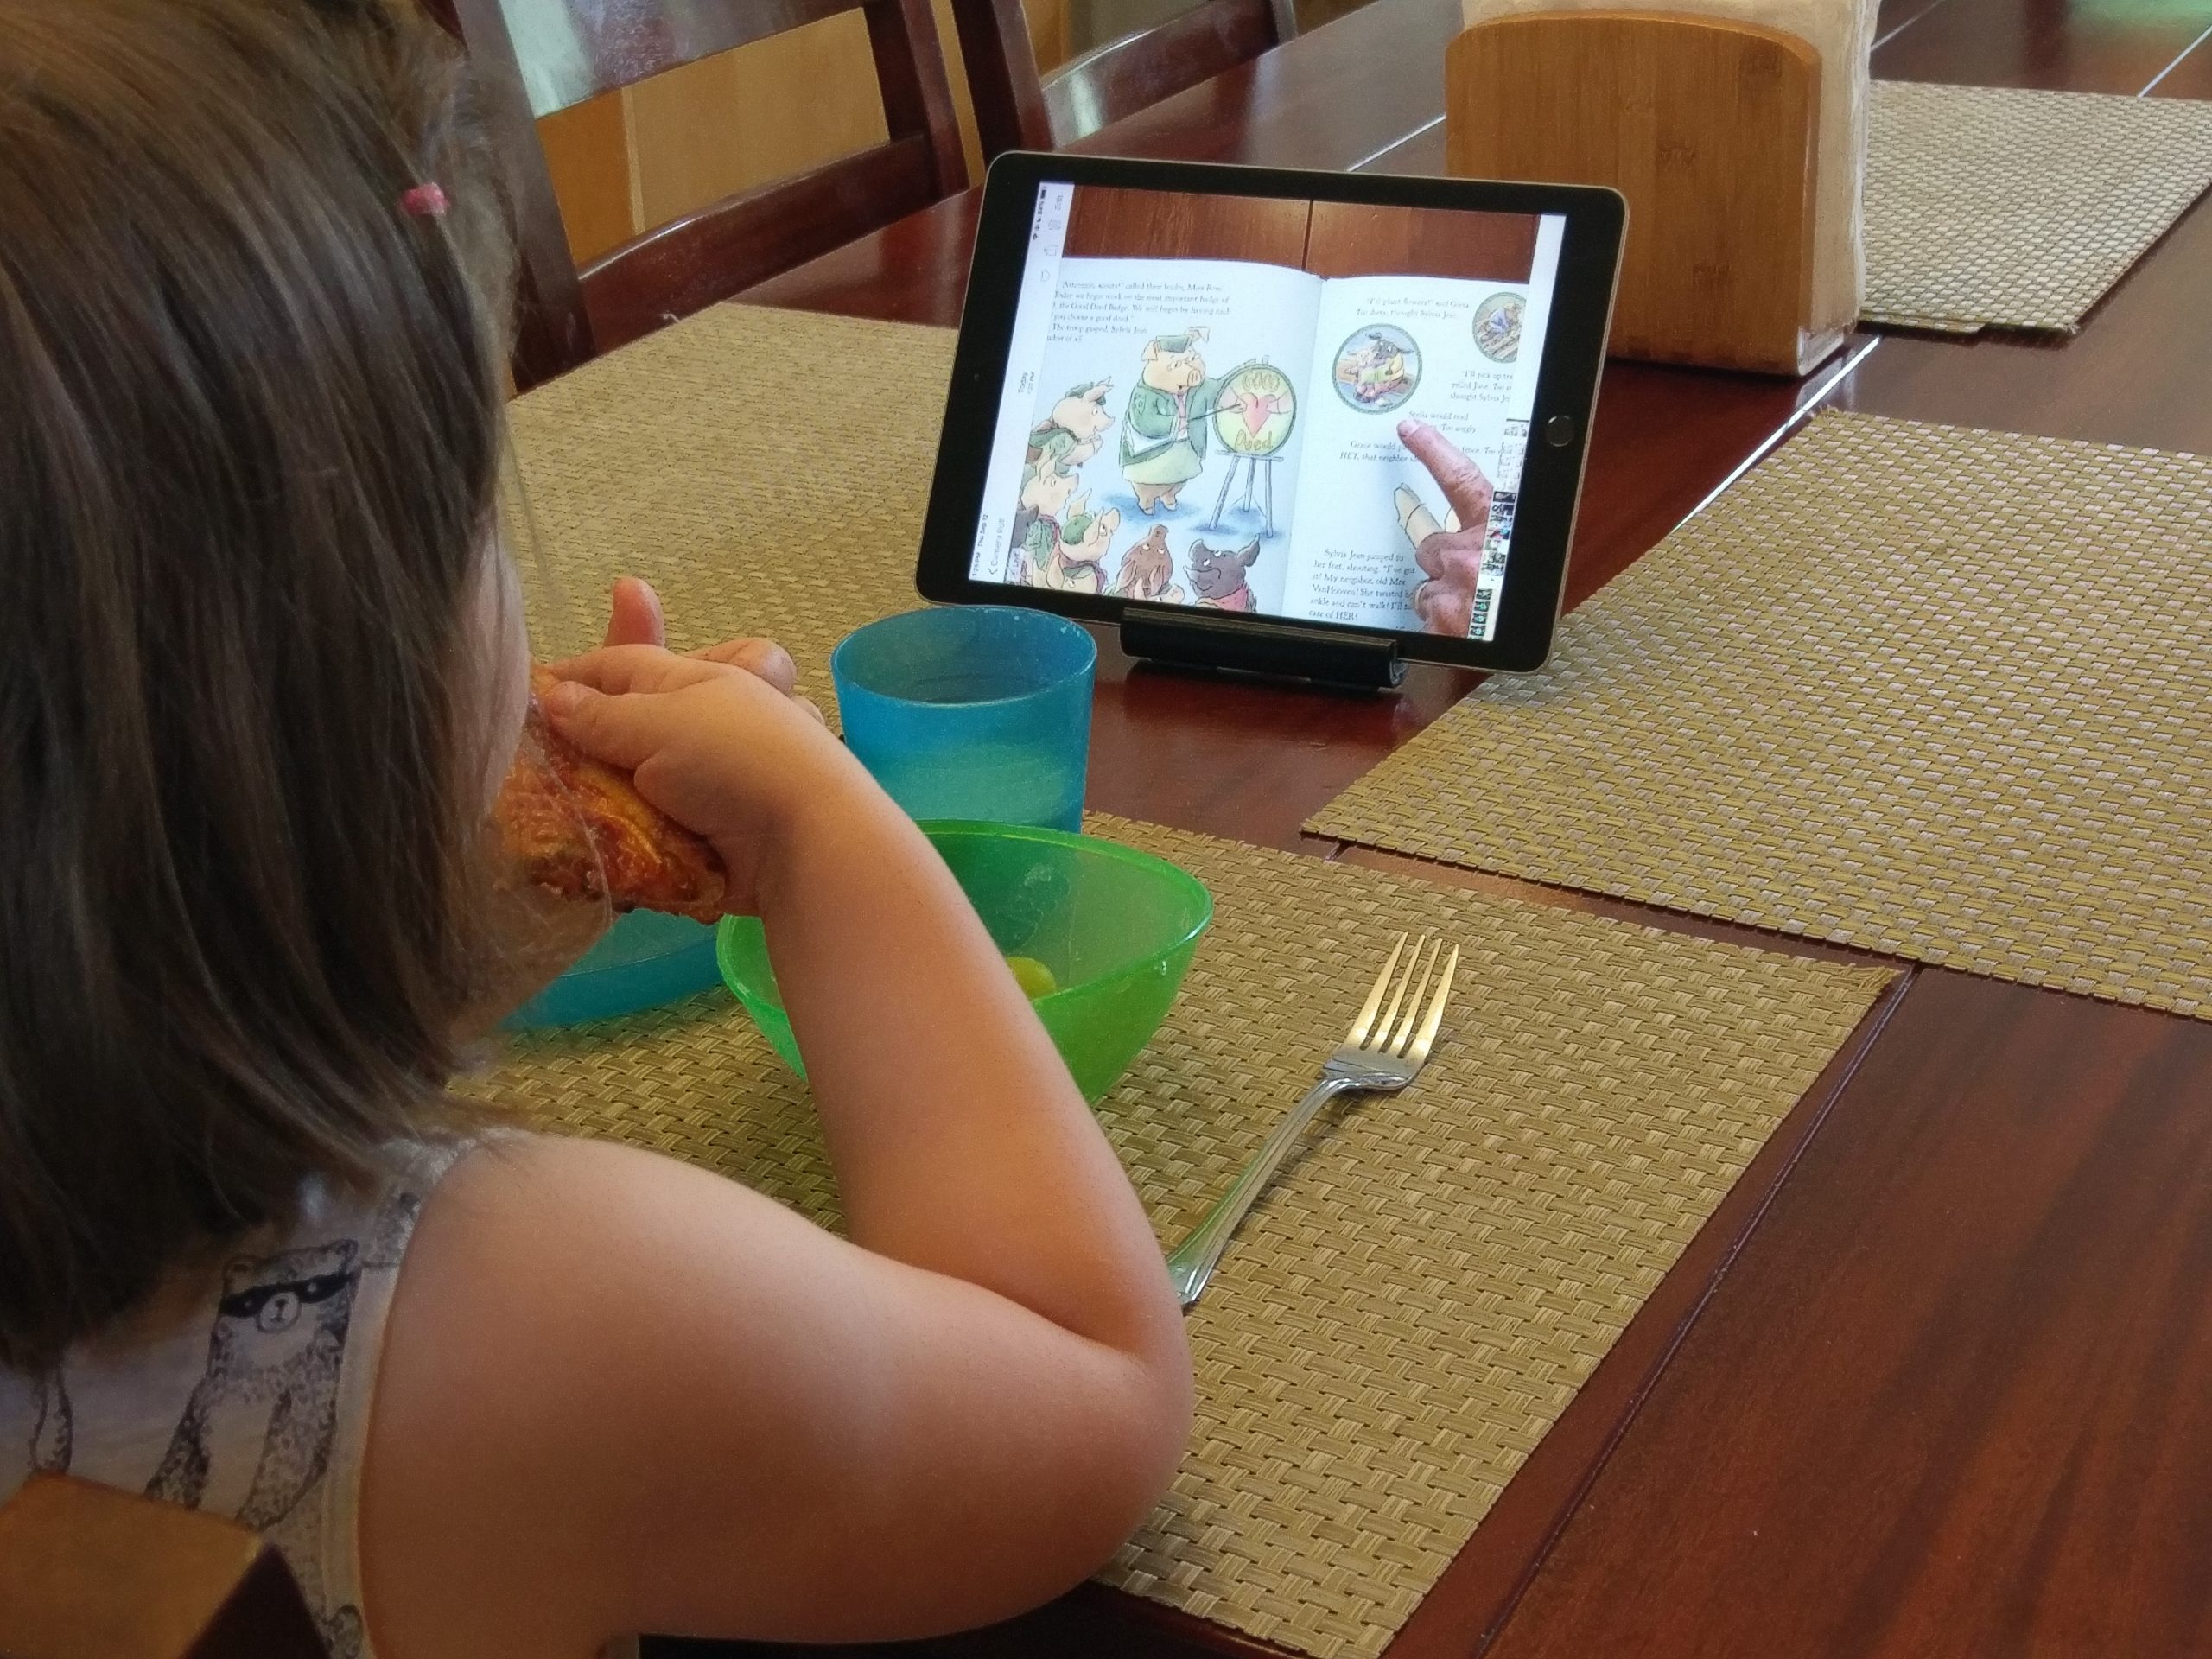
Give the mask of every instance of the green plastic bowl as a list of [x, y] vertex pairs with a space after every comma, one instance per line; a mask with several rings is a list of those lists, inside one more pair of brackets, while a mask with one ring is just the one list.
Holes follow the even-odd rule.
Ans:
[[[922, 824], [1004, 955], [1033, 957], [1050, 969], [1061, 988], [1033, 1002], [1087, 1101], [1095, 1103], [1116, 1082], [1151, 1039], [1172, 1005], [1213, 908], [1210, 893], [1194, 877], [1164, 860], [1109, 841], [1051, 830], [983, 823], [938, 822]], [[716, 953], [722, 978], [786, 1064], [804, 1076], [804, 1064], [769, 963], [761, 925], [756, 918], [732, 917], [719, 924]]]

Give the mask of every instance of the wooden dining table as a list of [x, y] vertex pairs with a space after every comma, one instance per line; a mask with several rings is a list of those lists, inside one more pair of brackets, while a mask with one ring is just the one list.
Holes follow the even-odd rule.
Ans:
[[[1617, 1656], [2189, 1655], [2212, 1652], [2212, 1024], [1904, 963], [1897, 982], [1767, 1145], [1523, 1466], [1388, 1650], [1396, 1659]], [[1583, 601], [1822, 406], [2105, 442], [2212, 454], [2212, 202], [2199, 201], [2067, 340], [1864, 334], [1803, 382], [1615, 361], [1607, 367], [1593, 434], [1567, 601]], [[1741, 928], [1311, 840], [1301, 822], [1476, 684], [1468, 672], [1417, 666], [1399, 696], [1364, 696], [1258, 681], [1205, 683], [1130, 661], [1102, 638], [1089, 803], [1112, 812], [1777, 950], [1845, 955]], [[1459, 0], [1380, 0], [1087, 140], [1091, 152], [1322, 168], [1442, 172], [1443, 48], [1459, 27]], [[1880, 79], [2212, 99], [2212, 1], [1885, 0], [1872, 67]], [[765, 284], [746, 302], [944, 325], [957, 322], [978, 207], [971, 191]], [[1014, 1624], [930, 1645], [943, 1654], [1126, 1655], [1280, 1652], [1240, 1633], [1094, 1585]]]

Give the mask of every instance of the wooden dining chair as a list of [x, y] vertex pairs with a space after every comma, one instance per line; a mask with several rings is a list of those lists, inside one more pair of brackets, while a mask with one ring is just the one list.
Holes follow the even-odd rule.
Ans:
[[[518, 37], [500, 0], [423, 0], [467, 47], [486, 85], [489, 120], [513, 196], [519, 234], [522, 293], [514, 366], [518, 389], [524, 389], [967, 188], [969, 182], [951, 92], [929, 0], [542, 0], [531, 31]], [[887, 134], [883, 143], [793, 176], [725, 199], [635, 238], [577, 270], [536, 126], [537, 118], [687, 64], [853, 10], [864, 13]]]
[[289, 1568], [273, 1546], [232, 1522], [75, 1478], [42, 1475], [29, 1479], [0, 1510], [0, 1655], [8, 1659], [326, 1659], [326, 1649]]
[[1249, 60], [1295, 35], [1294, 0], [1203, 0], [1164, 22], [1129, 34], [1080, 55], [1046, 79], [1041, 75], [1021, 0], [950, 0], [985, 161], [1011, 149], [1052, 150]]

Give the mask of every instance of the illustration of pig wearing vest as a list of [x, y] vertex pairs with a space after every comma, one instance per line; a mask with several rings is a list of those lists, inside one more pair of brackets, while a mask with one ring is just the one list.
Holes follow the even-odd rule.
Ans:
[[1110, 507], [1095, 515], [1089, 511], [1088, 497], [1077, 496], [1069, 505], [1069, 516], [1048, 556], [1038, 563], [1035, 585], [1062, 591], [1098, 594], [1106, 587], [1103, 564], [1112, 535], [1121, 522], [1118, 510]]
[[1087, 496], [1079, 493], [1076, 466], [1098, 448], [1100, 435], [1113, 419], [1098, 406], [1109, 385], [1102, 381], [1063, 398], [1059, 412], [1086, 428], [1087, 437], [1057, 418], [1033, 430], [1023, 471], [1017, 512], [1013, 519], [1006, 582], [1096, 594], [1106, 586], [1102, 563], [1122, 517], [1116, 508], [1093, 514]]
[[1139, 383], [1132, 388], [1121, 439], [1122, 471], [1135, 493], [1139, 509], [1148, 516], [1160, 505], [1173, 512], [1180, 489], [1203, 469], [1209, 438], [1209, 418], [1220, 397], [1222, 378], [1209, 378], [1198, 346], [1206, 339], [1207, 329], [1194, 327], [1179, 334], [1156, 337], [1146, 346]]
[[1113, 387], [1110, 378], [1077, 385], [1056, 402], [1049, 416], [1031, 430], [1027, 458], [1033, 463], [1046, 451], [1056, 453], [1061, 465], [1071, 470], [1077, 469], [1099, 451], [1106, 431], [1114, 425], [1114, 417], [1104, 409], [1104, 401]]
[[1057, 555], [1062, 536], [1060, 516], [1071, 503], [1078, 482], [1074, 474], [1060, 467], [1058, 455], [1049, 450], [1027, 464], [1023, 471], [1017, 512], [1012, 521], [1009, 553], [1005, 581], [1020, 585], [1034, 585]]

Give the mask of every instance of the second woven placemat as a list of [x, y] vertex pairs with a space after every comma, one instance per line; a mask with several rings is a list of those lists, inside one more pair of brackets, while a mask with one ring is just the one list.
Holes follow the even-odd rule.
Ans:
[[1865, 205], [1866, 281], [1861, 315], [1868, 321], [1963, 333], [1994, 327], [2075, 334], [2084, 315], [2212, 183], [2212, 104], [2184, 100], [1878, 81], [1871, 86]]
[[772, 636], [791, 650], [802, 669], [801, 690], [830, 709], [827, 656], [840, 637], [868, 621], [919, 606], [913, 577], [955, 335], [949, 330], [721, 304], [548, 384], [515, 403], [512, 416], [521, 490], [509, 489], [507, 519], [539, 655], [559, 656], [597, 644], [608, 585], [625, 574], [651, 580], [666, 603], [672, 647], [687, 648], [745, 633]]
[[1553, 664], [1536, 676], [1491, 681], [1332, 802], [1308, 826], [1315, 834], [2063, 989], [2212, 1018], [2212, 460], [1838, 413], [1823, 416], [1562, 623]]
[[[1201, 1395], [1197, 1438], [1171, 1494], [1103, 1576], [1115, 1585], [1325, 1659], [1377, 1654], [1412, 1611], [1647, 1295], [1870, 1006], [1888, 973], [1751, 950], [1145, 825], [1098, 818], [1090, 828], [1168, 856], [1200, 876], [1217, 897], [1217, 921], [1161, 1033], [1100, 1112], [1165, 1243], [1195, 1223], [1318, 1072], [1399, 929], [1439, 929], [1465, 951], [1455, 1002], [1433, 1060], [1409, 1090], [1344, 1109], [1249, 1219], [1190, 1323]], [[637, 1143], [724, 1172], [835, 1225], [836, 1194], [804, 1094], [729, 1000], [716, 994], [630, 1020], [518, 1039], [501, 1066], [474, 1085], [559, 1128]]]

